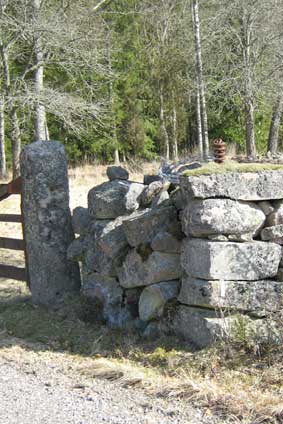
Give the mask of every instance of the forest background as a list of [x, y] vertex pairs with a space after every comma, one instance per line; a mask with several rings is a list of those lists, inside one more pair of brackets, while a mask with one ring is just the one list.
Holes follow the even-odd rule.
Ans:
[[219, 137], [236, 146], [238, 153], [245, 153], [253, 159], [257, 154], [271, 152], [272, 156], [282, 147], [283, 135], [281, 120], [283, 105], [283, 5], [281, 0], [71, 0], [0, 0], [0, 175], [5, 175], [7, 166], [12, 166], [15, 178], [19, 173], [19, 157], [21, 145], [39, 139], [57, 139], [64, 143], [71, 164], [98, 161], [103, 163], [124, 161], [131, 158], [150, 160], [161, 157], [177, 160], [180, 155], [186, 156], [198, 150], [203, 158], [209, 154], [209, 140]]

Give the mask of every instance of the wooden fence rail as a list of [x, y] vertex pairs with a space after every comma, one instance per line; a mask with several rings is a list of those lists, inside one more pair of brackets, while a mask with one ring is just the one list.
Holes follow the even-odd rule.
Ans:
[[[27, 281], [27, 267], [23, 268], [4, 264], [0, 264], [0, 278], [13, 279], [23, 281]], [[4, 200], [10, 196], [14, 194], [21, 194], [21, 178], [16, 179], [7, 184], [0, 184], [0, 202]], [[0, 249], [5, 249], [25, 251], [25, 240], [4, 237], [0, 237]], [[23, 223], [22, 215], [14, 214], [0, 214], [0, 222], [19, 223]], [[1, 205], [0, 208], [1, 211]]]

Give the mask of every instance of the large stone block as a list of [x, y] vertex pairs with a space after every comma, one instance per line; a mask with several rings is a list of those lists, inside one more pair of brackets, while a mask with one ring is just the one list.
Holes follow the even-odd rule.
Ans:
[[72, 221], [73, 229], [76, 234], [82, 235], [87, 233], [88, 231], [89, 226], [91, 222], [88, 210], [87, 208], [79, 207], [78, 207], [73, 210]]
[[199, 348], [203, 348], [212, 344], [219, 339], [226, 339], [231, 336], [234, 321], [233, 317], [223, 317], [215, 312], [198, 308], [190, 307], [181, 305], [177, 309], [177, 311], [173, 321], [173, 330], [176, 334], [193, 343]]
[[148, 321], [160, 318], [163, 314], [164, 308], [167, 302], [177, 297], [179, 291], [180, 283], [179, 280], [163, 282], [146, 287], [143, 291], [140, 297], [139, 302], [139, 316], [142, 321]]
[[269, 312], [270, 311], [274, 312], [283, 308], [283, 284], [279, 282], [270, 280], [263, 280], [246, 282], [246, 281], [201, 280], [190, 277], [185, 277], [182, 281], [181, 291], [178, 300], [182, 303], [192, 306], [196, 306], [212, 308], [228, 308], [249, 311], [256, 311], [256, 310]]
[[204, 200], [195, 200], [189, 203], [182, 214], [182, 228], [186, 235], [191, 235], [195, 237], [223, 234], [223, 235], [236, 234], [257, 233], [263, 225], [266, 217], [262, 210], [256, 205], [252, 203], [241, 202], [228, 199], [206, 199]]
[[154, 252], [146, 258], [142, 257], [135, 249], [129, 252], [121, 268], [118, 272], [119, 281], [122, 287], [129, 288], [147, 286], [158, 282], [174, 280], [180, 278], [182, 273], [180, 262], [180, 255], [166, 253]]
[[67, 260], [67, 250], [74, 238], [69, 205], [69, 194], [67, 164], [64, 148], [59, 142], [39, 141], [24, 147], [21, 156], [21, 171], [23, 184], [22, 190], [24, 225], [29, 276], [29, 280], [33, 301], [38, 304], [53, 305], [61, 301], [67, 293], [80, 291], [80, 278], [78, 264]]
[[174, 207], [166, 207], [158, 209], [146, 209], [146, 210], [133, 213], [130, 217], [123, 221], [124, 230], [129, 243], [132, 247], [136, 247], [142, 244], [150, 243], [157, 234], [161, 231], [167, 231], [177, 226], [177, 213]]
[[129, 214], [139, 208], [139, 197], [144, 189], [144, 185], [142, 184], [119, 180], [112, 180], [104, 183], [90, 190], [88, 194], [88, 206], [90, 215], [96, 219], [114, 219], [119, 216]]
[[199, 348], [203, 348], [212, 344], [218, 340], [245, 342], [254, 345], [261, 343], [268, 343], [281, 344], [283, 338], [281, 325], [271, 319], [253, 319], [247, 316], [241, 315], [232, 315], [228, 316], [208, 310], [180, 305], [178, 309], [173, 321], [173, 330], [176, 334], [193, 343]]
[[117, 267], [120, 266], [128, 251], [129, 247], [124, 231], [123, 222], [124, 217], [119, 217], [112, 221], [96, 221], [93, 225], [92, 232], [88, 237], [88, 245], [85, 259], [86, 265], [90, 272], [96, 271], [103, 275], [116, 276], [117, 274]]
[[226, 172], [228, 173], [194, 176], [181, 176], [180, 183], [182, 189], [187, 198], [203, 198], [201, 199], [218, 197], [223, 198], [229, 198], [237, 200], [254, 201], [281, 199], [283, 198], [283, 171], [262, 171], [260, 172], [234, 173]]
[[187, 274], [196, 278], [211, 280], [215, 280], [219, 279], [224, 280], [249, 281], [270, 278], [274, 277], [277, 273], [281, 257], [281, 247], [276, 244], [257, 241], [246, 243], [224, 242], [216, 242], [199, 239], [184, 239], [182, 248], [181, 261], [183, 267]]

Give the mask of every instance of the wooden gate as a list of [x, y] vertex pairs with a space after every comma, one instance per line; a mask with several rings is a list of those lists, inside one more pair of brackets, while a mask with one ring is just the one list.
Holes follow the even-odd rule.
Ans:
[[[3, 264], [0, 263], [0, 278], [13, 279], [23, 281], [27, 281], [27, 266], [24, 268]], [[0, 213], [1, 211], [1, 201], [2, 201], [12, 195], [17, 194], [21, 194], [21, 179], [20, 177], [15, 180], [7, 184], [0, 184]], [[0, 236], [0, 249], [20, 250], [25, 252], [25, 240], [3, 237]], [[0, 214], [0, 222], [13, 223], [23, 223], [22, 215], [8, 214]]]

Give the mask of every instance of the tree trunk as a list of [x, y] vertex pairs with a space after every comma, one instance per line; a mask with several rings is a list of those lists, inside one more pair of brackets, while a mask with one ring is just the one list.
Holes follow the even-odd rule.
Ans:
[[177, 114], [176, 107], [174, 99], [173, 100], [173, 114], [172, 118], [173, 124], [173, 159], [177, 162], [179, 158], [178, 153], [178, 145], [177, 126]]
[[199, 83], [197, 87], [196, 98], [196, 105], [197, 125], [197, 133], [198, 147], [200, 158], [202, 159], [204, 158], [203, 147], [203, 141], [202, 128], [201, 109], [200, 96], [199, 85]]
[[11, 134], [12, 152], [13, 174], [14, 179], [20, 176], [20, 163], [21, 141], [21, 137], [16, 107], [13, 101], [13, 97], [11, 91], [10, 75], [9, 58], [7, 51], [1, 41], [0, 45], [1, 55], [3, 68], [4, 84], [5, 92], [6, 96], [10, 101], [9, 110], [8, 110], [10, 122], [11, 130]]
[[0, 178], [4, 178], [6, 174], [6, 163], [5, 144], [5, 126], [4, 105], [4, 96], [0, 96]]
[[168, 133], [166, 127], [165, 119], [164, 104], [163, 88], [161, 85], [159, 94], [160, 98], [160, 120], [161, 130], [163, 138], [164, 145], [165, 155], [166, 160], [169, 161], [170, 159], [170, 151], [169, 138]]
[[276, 154], [277, 152], [278, 146], [279, 130], [280, 122], [283, 111], [283, 90], [280, 95], [278, 97], [273, 109], [273, 112], [270, 127], [268, 142], [268, 151], [272, 154]]
[[[44, 58], [42, 46], [40, 33], [35, 32], [34, 46], [35, 50], [35, 65], [37, 66], [34, 77], [34, 85], [36, 98], [35, 119], [35, 134], [36, 140], [49, 140], [49, 134], [46, 117], [46, 112], [44, 104], [42, 102], [42, 97], [44, 86], [44, 71], [43, 60]], [[41, 0], [33, 0], [34, 25], [37, 27], [40, 13]]]
[[5, 126], [4, 105], [4, 96], [0, 96], [0, 177], [1, 179], [5, 177], [6, 171], [6, 164], [5, 145]]
[[[209, 154], [208, 124], [206, 104], [206, 100], [205, 87], [203, 75], [202, 53], [201, 46], [201, 39], [200, 26], [199, 13], [198, 0], [192, 0], [192, 17], [194, 34], [195, 46], [196, 73], [197, 88], [199, 98], [201, 117], [202, 142], [203, 148], [203, 152], [204, 158], [208, 158]], [[198, 122], [198, 124], [198, 130], [200, 127]]]
[[113, 87], [113, 83], [111, 78], [112, 70], [111, 49], [112, 48], [111, 37], [111, 32], [109, 28], [107, 38], [107, 53], [108, 69], [110, 78], [109, 81], [109, 101], [111, 109], [111, 116], [112, 134], [111, 134], [114, 141], [114, 147], [115, 145], [114, 154], [114, 161], [115, 165], [120, 165], [120, 161], [118, 145], [117, 136], [116, 125], [116, 121], [114, 113], [114, 102]]
[[18, 119], [17, 112], [15, 108], [13, 108], [10, 113], [11, 129], [12, 154], [13, 160], [13, 179], [17, 179], [20, 175], [20, 162], [21, 144], [21, 140], [19, 124]]
[[248, 158], [255, 159], [256, 157], [255, 129], [254, 116], [254, 100], [252, 79], [251, 68], [252, 67], [251, 60], [251, 21], [250, 17], [247, 13], [246, 9], [244, 7], [243, 12], [243, 27], [242, 25], [243, 33], [243, 58], [245, 70], [245, 94], [244, 99], [245, 121], [246, 154]]

